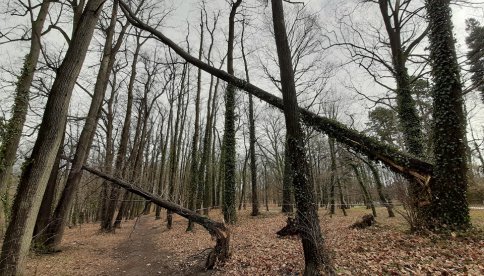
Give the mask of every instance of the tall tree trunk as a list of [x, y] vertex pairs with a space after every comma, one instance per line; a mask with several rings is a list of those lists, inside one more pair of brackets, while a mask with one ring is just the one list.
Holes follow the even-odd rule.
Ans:
[[[236, 87], [232, 84], [228, 83], [226, 90], [225, 118], [223, 145], [225, 150], [224, 155], [224, 186], [223, 207], [224, 221], [230, 224], [235, 224], [237, 220], [236, 211], [235, 186], [236, 159], [235, 118], [235, 93]], [[227, 53], [227, 73], [234, 76], [233, 60], [234, 38], [234, 27], [236, 11], [243, 0], [239, 0], [233, 2], [229, 18], [228, 50]]]
[[238, 209], [240, 211], [242, 208], [243, 205], [245, 210], [245, 204], [246, 184], [246, 170], [249, 157], [249, 153], [248, 155], [246, 151], [246, 156], [244, 160], [243, 167], [241, 173], [241, 177], [240, 177], [242, 184], [241, 194], [240, 197]]
[[61, 142], [69, 104], [73, 89], [83, 63], [104, 1], [100, 0], [89, 0], [58, 72], [49, 95], [37, 139], [30, 157], [26, 160], [12, 209], [12, 218], [6, 232], [0, 259], [0, 272], [5, 275], [18, 275], [23, 273], [25, 258], [29, 249], [36, 219], [52, 168]]
[[302, 242], [305, 260], [305, 266], [304, 275], [319, 275], [324, 271], [331, 274], [334, 273], [329, 253], [325, 247], [323, 236], [322, 236], [312, 188], [309, 181], [308, 162], [306, 158], [306, 151], [304, 141], [304, 134], [301, 128], [299, 110], [297, 100], [295, 82], [290, 50], [286, 32], [282, 0], [271, 0], [272, 8], [274, 31], [279, 63], [280, 75], [284, 106], [284, 113], [286, 124], [287, 141], [293, 175], [293, 184], [296, 202], [298, 223], [301, 228], [300, 234]]
[[330, 191], [330, 213], [331, 215], [335, 214], [335, 191], [337, 180], [337, 168], [336, 159], [335, 146], [335, 142], [333, 138], [328, 138], [329, 147], [330, 151], [331, 163], [331, 170]]
[[[190, 172], [189, 195], [189, 202], [188, 207], [192, 210], [196, 210], [196, 198], [200, 198], [200, 203], [202, 197], [201, 192], [203, 192], [203, 183], [199, 181], [199, 174], [203, 174], [203, 171], [198, 170], [199, 163], [198, 162], [199, 155], [198, 154], [199, 133], [200, 123], [200, 104], [201, 82], [202, 71], [199, 67], [198, 71], [197, 82], [197, 89], [195, 101], [195, 115], [194, 130], [191, 147]], [[203, 16], [202, 10], [200, 10], [200, 35], [199, 54], [198, 59], [201, 60], [203, 52], [204, 25]], [[193, 222], [189, 220], [188, 225], [186, 231], [193, 231]]]
[[[107, 103], [106, 126], [106, 145], [104, 163], [105, 172], [108, 174], [111, 174], [112, 170], [114, 155], [113, 127], [114, 117], [114, 102], [117, 91], [116, 85], [117, 83], [117, 72], [113, 70], [113, 79], [111, 87], [111, 94], [109, 98]], [[101, 225], [107, 220], [109, 201], [109, 192], [112, 187], [106, 180], [102, 185], [100, 215], [101, 213]], [[105, 229], [101, 227], [101, 231], [106, 231]]]
[[[127, 91], [127, 103], [126, 112], [122, 129], [120, 141], [116, 156], [115, 165], [116, 168], [114, 176], [121, 178], [126, 175], [126, 157], [128, 146], [131, 125], [131, 121], [133, 102], [134, 83], [136, 79], [138, 58], [141, 46], [140, 39], [138, 35], [135, 50], [133, 54], [133, 58], [131, 66], [131, 73]], [[118, 203], [120, 189], [116, 186], [112, 186], [109, 195], [105, 217], [101, 222], [101, 231], [110, 232], [115, 229], [113, 223], [114, 216]]]
[[463, 109], [463, 103], [462, 88], [458, 63], [456, 54], [451, 15], [450, 0], [426, 0], [426, 6], [429, 24], [430, 59], [434, 84], [433, 116], [434, 120], [433, 134], [434, 144], [434, 160], [433, 178], [430, 182], [431, 202], [427, 209], [428, 214], [427, 224], [430, 228], [467, 229], [470, 225], [469, 208], [466, 195], [467, 187], [466, 137], [466, 120]]
[[[112, 46], [115, 29], [118, 5], [115, 3], [112, 9], [110, 25], [107, 32], [103, 55], [100, 66], [95, 85], [91, 103], [86, 120], [77, 145], [74, 160], [65, 186], [53, 215], [50, 225], [47, 231], [51, 236], [46, 245], [50, 250], [55, 251], [59, 248], [65, 229], [69, 212], [73, 201], [74, 195], [77, 190], [82, 177], [82, 166], [87, 160], [94, 136], [104, 97], [108, 85], [109, 77], [115, 61], [115, 55], [120, 46], [121, 42], [119, 39], [115, 50]], [[123, 28], [123, 34], [125, 29]]]
[[[166, 159], [167, 150], [170, 139], [170, 134], [172, 121], [173, 111], [173, 106], [174, 100], [169, 100], [170, 109], [167, 123], [168, 122], [164, 144], [161, 146], [163, 147], [162, 152], [160, 170], [158, 186], [158, 190], [160, 195], [164, 187], [163, 183], [165, 182], [165, 169]], [[157, 205], [156, 207], [155, 214], [155, 219], [161, 219], [161, 207]]]
[[[180, 91], [179, 91], [177, 103], [177, 115], [175, 120], [174, 127], [170, 149], [170, 163], [168, 185], [168, 199], [174, 203], [176, 199], [175, 190], [176, 175], [178, 167], [178, 158], [179, 133], [180, 120], [183, 115], [184, 103], [184, 96], [185, 98], [184, 90], [184, 86], [186, 73], [187, 69], [187, 64], [183, 69]], [[167, 209], [167, 228], [171, 230], [172, 224], [172, 211]], [[174, 97], [175, 90], [175, 86], [173, 84], [172, 92]]]
[[[20, 140], [28, 109], [30, 89], [41, 50], [41, 35], [45, 20], [48, 14], [50, 0], [43, 0], [39, 12], [35, 21], [31, 22], [32, 28], [29, 53], [25, 57], [21, 74], [18, 78], [11, 118], [10, 118], [5, 127], [5, 131], [1, 137], [2, 143], [0, 147], [0, 196], [6, 195], [8, 199], [8, 188], [13, 165], [16, 159], [16, 153]], [[7, 199], [0, 208], [0, 224], [7, 223], [8, 217], [2, 218], [3, 213], [8, 214], [6, 210], [10, 209]], [[2, 212], [2, 206], [5, 212]]]
[[[203, 214], [208, 216], [210, 209], [213, 205], [213, 201], [214, 181], [212, 181], [213, 169], [210, 165], [212, 158], [211, 159], [212, 146], [213, 134], [214, 128], [215, 106], [217, 98], [219, 79], [211, 75], [211, 78], [209, 90], [209, 95], [207, 103], [207, 109], [206, 126], [203, 141], [203, 149], [202, 158], [200, 163], [199, 176], [199, 183], [203, 183], [204, 188], [203, 197]], [[211, 55], [213, 48], [215, 38], [214, 35], [218, 20], [218, 16], [214, 17], [214, 21], [212, 29], [207, 27], [211, 39], [209, 49], [207, 56], [207, 62], [211, 64]], [[220, 68], [223, 66], [225, 57], [220, 64]], [[207, 25], [208, 25], [208, 18], [206, 13], [205, 13]]]
[[[251, 216], [255, 216], [259, 215], [259, 208], [257, 182], [257, 169], [255, 149], [256, 138], [255, 135], [255, 126], [253, 97], [249, 93], [249, 148], [250, 160], [251, 182], [251, 195], [252, 207]], [[246, 81], [250, 82], [249, 72], [248, 67], [244, 44], [245, 24], [246, 26], [245, 17], [242, 23], [241, 45], [242, 57], [244, 62], [244, 66], [246, 77]]]

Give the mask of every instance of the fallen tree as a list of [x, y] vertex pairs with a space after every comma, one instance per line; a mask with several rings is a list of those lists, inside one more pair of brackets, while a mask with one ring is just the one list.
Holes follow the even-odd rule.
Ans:
[[[159, 206], [190, 220], [204, 227], [216, 241], [216, 244], [214, 248], [209, 254], [206, 261], [205, 269], [212, 269], [217, 262], [223, 262], [228, 258], [229, 254], [230, 230], [222, 223], [214, 221], [193, 211], [171, 202], [163, 199], [160, 197], [145, 191], [137, 186], [119, 179], [93, 168], [84, 165], [82, 169], [91, 173], [92, 174], [102, 178], [132, 193], [140, 196]], [[71, 161], [69, 158], [63, 158], [64, 160]]]
[[[425, 187], [427, 188], [432, 176], [433, 165], [429, 163], [414, 157], [391, 146], [379, 142], [375, 139], [364, 135], [355, 130], [351, 129], [336, 121], [325, 117], [320, 116], [304, 108], [299, 108], [302, 120], [305, 124], [331, 137], [355, 151], [359, 152], [367, 156], [371, 159], [381, 162], [395, 172], [416, 180]], [[279, 109], [283, 110], [283, 100], [276, 96], [246, 81], [229, 74], [222, 70], [215, 68], [191, 55], [159, 31], [145, 23], [134, 15], [126, 3], [120, 0], [120, 5], [127, 19], [133, 26], [151, 33], [153, 36], [173, 50], [184, 59], [191, 64], [218, 78], [223, 80], [243, 90], [265, 102]]]

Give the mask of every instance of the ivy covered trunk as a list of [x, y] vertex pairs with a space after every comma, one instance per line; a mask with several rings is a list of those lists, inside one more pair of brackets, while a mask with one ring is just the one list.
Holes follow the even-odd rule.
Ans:
[[282, 0], [272, 0], [272, 8], [274, 31], [279, 64], [281, 84], [284, 104], [284, 113], [286, 125], [287, 144], [287, 151], [290, 156], [291, 166], [293, 174], [293, 184], [296, 202], [297, 212], [296, 216], [302, 242], [305, 260], [305, 266], [304, 275], [319, 275], [324, 271], [330, 274], [334, 273], [329, 254], [324, 244], [324, 240], [321, 232], [315, 199], [314, 200], [313, 188], [309, 179], [309, 165], [306, 156], [304, 134], [301, 128], [299, 110], [297, 100], [295, 82], [290, 50], [285, 26], [283, 6]]
[[[404, 49], [402, 42], [402, 27], [404, 24], [400, 18], [400, 9], [396, 7], [392, 10], [391, 4], [386, 0], [379, 0], [380, 9], [388, 36], [391, 50], [393, 70], [393, 74], [397, 85], [396, 94], [397, 112], [405, 146], [408, 152], [417, 157], [422, 157], [424, 151], [423, 142], [421, 120], [418, 114], [415, 102], [412, 96], [412, 92], [410, 83], [410, 79], [406, 65], [410, 49]], [[420, 222], [424, 221], [421, 213], [418, 207], [421, 196], [421, 191], [420, 184], [414, 179], [408, 177], [410, 188], [410, 195], [413, 203], [411, 207], [414, 208]], [[422, 40], [422, 35], [413, 40], [408, 47], [412, 48]], [[395, 7], [399, 5], [397, 0]]]
[[293, 213], [293, 204], [294, 206], [293, 198], [292, 175], [293, 175], [291, 165], [291, 157], [289, 153], [288, 146], [287, 137], [285, 142], [284, 163], [283, 179], [282, 200], [282, 213]]
[[[41, 49], [41, 34], [49, 9], [50, 1], [44, 0], [42, 3], [36, 20], [32, 22], [32, 29], [29, 53], [26, 55], [20, 77], [18, 77], [13, 108], [11, 117], [5, 127], [5, 133], [1, 136], [2, 144], [0, 147], [0, 197], [5, 192], [5, 198], [8, 198], [8, 189], [12, 168], [16, 159], [16, 152], [19, 145], [23, 127], [25, 122], [28, 110], [30, 89], [33, 79], [35, 70], [39, 57]], [[6, 200], [3, 207], [8, 211], [8, 200]], [[5, 217], [5, 222], [9, 219]]]
[[432, 74], [434, 83], [433, 98], [433, 108], [434, 124], [433, 128], [434, 150], [434, 160], [433, 179], [430, 184], [431, 196], [431, 204], [427, 207], [428, 223], [430, 228], [435, 229], [445, 228], [450, 229], [467, 229], [470, 225], [469, 209], [466, 195], [467, 185], [466, 138], [465, 134], [466, 120], [463, 109], [462, 89], [458, 63], [456, 54], [451, 15], [450, 0], [426, 0], [426, 6], [429, 24], [430, 59], [432, 67]]
[[[235, 93], [236, 87], [232, 84], [229, 83], [226, 89], [225, 122], [223, 142], [224, 152], [224, 186], [223, 209], [224, 218], [225, 222], [232, 224], [237, 221], [236, 214], [235, 182], [236, 165], [236, 156], [235, 121]], [[227, 65], [227, 73], [234, 76], [233, 60], [234, 38], [234, 24], [236, 12], [239, 5], [241, 4], [242, 0], [237, 0], [232, 6], [229, 18], [229, 31], [228, 42]]]

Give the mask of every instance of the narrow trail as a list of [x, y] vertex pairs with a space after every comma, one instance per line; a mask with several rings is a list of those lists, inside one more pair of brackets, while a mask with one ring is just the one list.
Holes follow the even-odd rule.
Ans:
[[188, 269], [181, 267], [175, 263], [173, 253], [163, 249], [163, 246], [159, 246], [155, 241], [162, 231], [168, 231], [162, 227], [160, 221], [154, 221], [153, 216], [141, 216], [135, 225], [134, 229], [130, 229], [130, 235], [116, 246], [112, 257], [116, 260], [116, 265], [107, 275], [190, 275], [210, 275], [203, 270], [203, 262], [199, 265], [191, 267]]

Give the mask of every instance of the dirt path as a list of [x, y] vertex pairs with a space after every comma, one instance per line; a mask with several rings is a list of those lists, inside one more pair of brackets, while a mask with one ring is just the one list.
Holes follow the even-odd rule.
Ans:
[[116, 246], [112, 257], [115, 261], [116, 265], [110, 272], [104, 275], [198, 275], [209, 275], [203, 268], [203, 259], [195, 260], [194, 265], [188, 266], [183, 262], [177, 261], [176, 257], [173, 253], [163, 249], [156, 241], [165, 229], [161, 225], [161, 221], [154, 221], [153, 216], [141, 216], [135, 226], [129, 230], [130, 235]]

